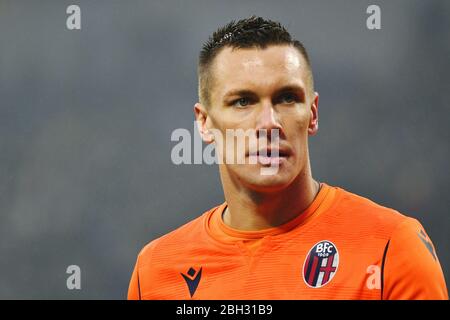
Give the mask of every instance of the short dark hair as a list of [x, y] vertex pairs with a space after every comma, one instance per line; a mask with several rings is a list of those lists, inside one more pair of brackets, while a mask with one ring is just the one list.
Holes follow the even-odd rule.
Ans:
[[298, 49], [303, 56], [308, 65], [312, 89], [313, 83], [310, 59], [304, 46], [300, 41], [293, 39], [285, 27], [278, 22], [255, 16], [237, 21], [233, 20], [213, 33], [213, 34], [203, 46], [199, 58], [198, 67], [199, 89], [199, 101], [207, 106], [211, 103], [209, 91], [211, 86], [212, 78], [210, 67], [214, 59], [223, 47], [242, 48], [259, 48], [263, 49], [270, 45], [291, 45]]

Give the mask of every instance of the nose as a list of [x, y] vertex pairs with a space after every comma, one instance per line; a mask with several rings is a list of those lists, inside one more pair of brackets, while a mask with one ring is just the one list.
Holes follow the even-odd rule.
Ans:
[[257, 120], [256, 129], [257, 136], [259, 139], [262, 135], [266, 135], [270, 141], [271, 131], [273, 129], [279, 129], [279, 134], [280, 136], [282, 131], [282, 127], [279, 121], [277, 112], [275, 111], [271, 102], [264, 102], [261, 106], [260, 112], [259, 112]]

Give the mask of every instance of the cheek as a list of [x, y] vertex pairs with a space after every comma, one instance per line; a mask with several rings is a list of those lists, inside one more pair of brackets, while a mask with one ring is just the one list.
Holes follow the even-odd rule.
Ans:
[[[237, 136], [239, 132], [244, 132], [248, 135], [254, 136], [255, 135], [248, 131], [253, 129], [253, 123], [251, 120], [247, 119], [241, 115], [235, 114], [231, 115], [224, 112], [218, 117], [217, 116], [211, 117], [211, 123], [214, 128], [215, 136], [219, 136], [219, 139], [217, 139], [216, 144], [224, 152], [229, 152], [233, 150], [238, 153], [236, 149], [238, 146], [242, 146], [242, 143], [248, 144], [248, 137], [244, 140], [239, 140]], [[220, 121], [217, 121], [218, 118]]]
[[297, 139], [301, 137], [306, 136], [309, 125], [309, 121], [310, 115], [307, 111], [302, 109], [294, 114], [286, 115], [286, 116], [283, 122], [283, 126], [286, 133], [288, 139]]
[[242, 121], [242, 116], [233, 112], [230, 108], [226, 108], [216, 107], [210, 114], [209, 118], [213, 127], [219, 130], [224, 134], [225, 134], [226, 129], [234, 129], [239, 128]]

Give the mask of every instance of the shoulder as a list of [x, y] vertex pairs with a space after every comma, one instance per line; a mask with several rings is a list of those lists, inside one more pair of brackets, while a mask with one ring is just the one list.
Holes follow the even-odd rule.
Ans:
[[204, 225], [205, 221], [209, 215], [211, 213], [219, 207], [217, 206], [205, 212], [198, 217], [182, 225], [176, 229], [157, 238], [151, 241], [142, 248], [138, 255], [138, 263], [141, 268], [146, 261], [151, 261], [155, 254], [158, 254], [158, 259], [165, 259], [160, 255], [175, 256], [181, 254], [187, 243], [194, 243], [199, 241], [203, 237]]
[[448, 295], [442, 269], [433, 244], [420, 222], [412, 218], [406, 218], [395, 230], [389, 240], [386, 257], [384, 263], [385, 284], [384, 299], [448, 299]]
[[370, 199], [338, 187], [337, 189], [338, 197], [334, 210], [337, 217], [344, 220], [353, 227], [358, 228], [358, 226], [365, 228], [369, 228], [375, 232], [379, 232], [389, 237], [396, 229], [398, 227], [409, 219], [407, 216], [394, 209], [377, 203]]
[[[438, 262], [438, 258], [433, 243], [420, 222], [413, 218], [408, 217], [400, 224], [397, 227], [394, 231], [390, 240], [389, 248], [389, 252], [395, 252], [398, 257], [400, 254], [404, 254], [413, 260], [416, 260], [422, 262], [431, 261]], [[423, 258], [427, 256], [427, 260]]]
[[419, 221], [403, 214], [394, 209], [379, 204], [369, 199], [337, 187], [338, 193], [330, 223], [335, 229], [337, 225], [341, 225], [344, 230], [345, 237], [350, 237], [353, 245], [356, 239], [360, 239], [358, 246], [365, 247], [369, 246], [370, 241], [376, 240], [378, 253], [381, 258], [382, 272], [384, 277], [382, 294], [384, 299], [448, 299], [447, 291], [441, 267], [432, 241]]

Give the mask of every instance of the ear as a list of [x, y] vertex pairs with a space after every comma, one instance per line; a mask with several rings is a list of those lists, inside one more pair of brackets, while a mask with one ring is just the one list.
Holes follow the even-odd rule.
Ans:
[[213, 134], [209, 131], [209, 118], [208, 112], [204, 106], [200, 103], [196, 103], [194, 106], [194, 112], [197, 125], [197, 129], [199, 130], [199, 133], [203, 141], [208, 144], [213, 142], [214, 138]]
[[317, 133], [319, 124], [318, 123], [319, 118], [318, 117], [318, 112], [319, 94], [316, 92], [314, 92], [314, 96], [310, 106], [310, 111], [311, 115], [308, 127], [308, 134], [310, 135], [314, 135]]

